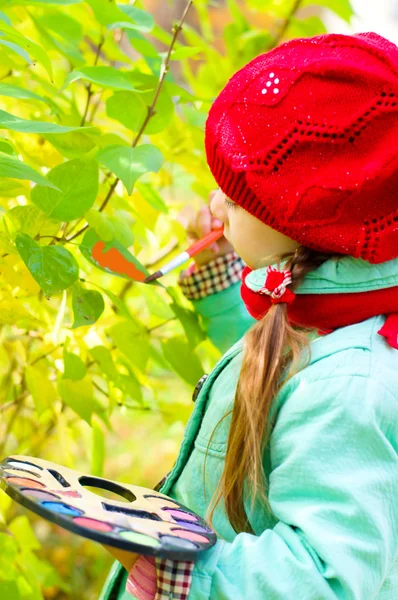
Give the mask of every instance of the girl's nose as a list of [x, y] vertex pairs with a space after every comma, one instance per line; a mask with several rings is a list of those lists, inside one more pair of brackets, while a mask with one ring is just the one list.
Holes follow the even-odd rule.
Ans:
[[225, 195], [220, 188], [214, 191], [210, 192], [210, 199], [209, 206], [211, 214], [217, 219], [219, 219], [222, 223], [226, 223], [226, 211], [224, 203]]

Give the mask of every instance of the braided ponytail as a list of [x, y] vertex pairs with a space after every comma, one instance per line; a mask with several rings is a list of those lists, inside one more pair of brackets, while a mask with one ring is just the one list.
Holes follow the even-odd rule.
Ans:
[[[236, 391], [233, 408], [223, 416], [214, 429], [210, 438], [210, 443], [217, 428], [228, 415], [232, 413], [224, 470], [206, 513], [206, 518], [211, 526], [215, 509], [220, 500], [224, 499], [226, 513], [232, 526], [237, 533], [241, 531], [253, 532], [244, 507], [244, 486], [247, 479], [252, 497], [252, 510], [258, 493], [270, 513], [273, 514], [266, 493], [267, 487], [263, 466], [263, 454], [269, 439], [273, 424], [269, 421], [269, 414], [273, 399], [277, 396], [282, 386], [297, 372], [303, 350], [306, 349], [310, 359], [310, 347], [308, 336], [312, 328], [292, 326], [288, 320], [286, 303], [277, 303], [272, 305], [264, 317], [251, 327], [244, 337], [242, 365]], [[292, 282], [288, 287], [293, 291], [298, 287], [308, 272], [314, 270], [327, 260], [332, 259], [337, 260], [344, 255], [320, 253], [300, 245], [293, 255], [289, 252], [277, 255], [266, 257], [267, 264], [275, 264], [290, 258], [284, 267], [292, 272]], [[282, 375], [290, 364], [290, 369], [282, 381]], [[208, 446], [204, 463], [207, 459]]]

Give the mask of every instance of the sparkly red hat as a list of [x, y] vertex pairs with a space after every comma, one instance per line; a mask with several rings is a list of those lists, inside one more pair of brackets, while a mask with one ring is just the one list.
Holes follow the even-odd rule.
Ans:
[[349, 254], [375, 264], [398, 257], [398, 46], [372, 31], [353, 35], [329, 34], [291, 40], [254, 59], [232, 76], [211, 106], [205, 125], [205, 146], [208, 165], [218, 185], [229, 198], [269, 226], [304, 245], [322, 252]]

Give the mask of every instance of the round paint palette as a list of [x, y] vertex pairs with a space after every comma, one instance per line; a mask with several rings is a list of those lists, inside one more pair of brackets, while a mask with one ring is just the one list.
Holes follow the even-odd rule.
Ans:
[[[14, 455], [7, 458], [0, 464], [0, 487], [17, 502], [48, 520], [68, 530], [106, 545], [113, 546], [127, 551], [177, 560], [195, 560], [201, 552], [213, 546], [217, 540], [216, 534], [210, 529], [202, 518], [171, 498], [151, 489], [117, 482], [81, 473], [52, 462], [25, 456]], [[91, 491], [87, 487], [110, 491], [122, 497], [124, 501], [110, 500]]]

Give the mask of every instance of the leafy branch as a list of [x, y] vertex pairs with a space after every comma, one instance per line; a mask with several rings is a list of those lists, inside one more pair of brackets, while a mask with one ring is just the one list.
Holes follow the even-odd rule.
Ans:
[[[162, 62], [160, 70], [160, 74], [158, 83], [152, 103], [147, 109], [147, 113], [139, 131], [138, 132], [132, 143], [132, 148], [136, 147], [140, 139], [143, 134], [148, 123], [152, 117], [156, 114], [155, 107], [166, 76], [169, 70], [170, 57], [178, 37], [180, 31], [181, 31], [188, 12], [192, 5], [194, 0], [190, 0], [185, 8], [179, 23], [174, 25], [172, 29], [173, 37], [169, 47], [168, 52], [165, 58]], [[120, 178], [116, 177], [99, 209], [100, 212], [103, 211], [111, 198]], [[87, 223], [86, 225], [65, 241], [71, 241], [80, 235], [90, 227]]]

